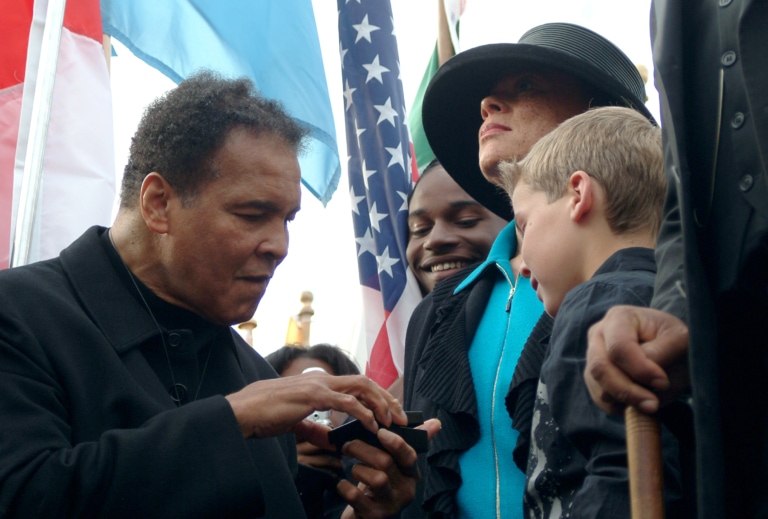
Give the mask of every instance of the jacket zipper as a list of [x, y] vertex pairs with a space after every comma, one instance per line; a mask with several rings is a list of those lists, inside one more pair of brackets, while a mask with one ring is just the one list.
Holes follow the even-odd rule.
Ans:
[[499, 359], [493, 385], [492, 395], [491, 416], [491, 436], [493, 451], [495, 474], [495, 502], [496, 518], [501, 519], [500, 488], [499, 460], [495, 435], [495, 415], [497, 391], [500, 370], [506, 346], [506, 338], [509, 330], [511, 317], [511, 305], [516, 289], [516, 281], [514, 283], [504, 268], [496, 263], [497, 267], [501, 272], [510, 286], [510, 290], [506, 304], [506, 313], [508, 314], [506, 331], [504, 337], [504, 345], [502, 349], [502, 353]]
[[512, 301], [515, 293], [516, 287], [516, 282], [513, 282], [506, 270], [502, 266], [497, 263], [495, 263], [496, 266], [505, 278], [510, 286], [510, 291], [507, 299], [506, 306], [506, 313], [510, 313]]

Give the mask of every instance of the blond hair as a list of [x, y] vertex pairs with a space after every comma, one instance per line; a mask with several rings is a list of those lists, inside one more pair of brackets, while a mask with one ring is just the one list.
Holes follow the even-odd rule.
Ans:
[[500, 167], [502, 186], [511, 195], [520, 180], [534, 190], [544, 192], [550, 204], [564, 195], [570, 176], [577, 171], [584, 171], [604, 189], [606, 197], [605, 215], [611, 230], [617, 235], [647, 230], [656, 235], [660, 227], [666, 184], [660, 129], [635, 110], [622, 107], [600, 107], [588, 111], [565, 121], [535, 144], [525, 158], [516, 162], [503, 162]]

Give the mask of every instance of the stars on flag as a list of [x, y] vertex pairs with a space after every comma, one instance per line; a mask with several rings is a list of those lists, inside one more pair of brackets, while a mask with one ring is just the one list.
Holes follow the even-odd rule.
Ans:
[[380, 27], [369, 24], [368, 19], [368, 15], [365, 15], [361, 23], [359, 24], [353, 24], [352, 27], [357, 31], [357, 35], [355, 39], [355, 44], [362, 39], [366, 39], [371, 44], [371, 34], [372, 32], [380, 29]]
[[348, 50], [343, 48], [340, 40], [339, 44], [339, 48], [340, 58], [342, 68], [343, 70], [344, 65], [344, 61], [346, 54]]
[[402, 143], [399, 143], [396, 148], [385, 147], [385, 150], [392, 156], [387, 166], [390, 167], [397, 164], [398, 165], [405, 170], [404, 160], [403, 156], [402, 147]]
[[390, 72], [390, 70], [380, 64], [380, 60], [379, 55], [376, 55], [370, 64], [365, 64], [361, 65], [369, 72], [366, 78], [366, 84], [373, 79], [380, 81], [378, 82], [383, 84], [382, 74], [386, 72]]
[[370, 219], [371, 227], [380, 233], [381, 231], [379, 224], [380, 221], [388, 217], [388, 213], [379, 213], [377, 210], [377, 202], [374, 202], [372, 207], [370, 211]]
[[[407, 208], [404, 199], [410, 191], [410, 148], [404, 113], [405, 102], [399, 77], [399, 64], [390, 5], [385, 1], [369, 2], [339, 1], [340, 33], [340, 53], [342, 65], [349, 160], [350, 197], [361, 264], [361, 280], [373, 278], [375, 273], [382, 273], [391, 280], [398, 278], [392, 289], [396, 292], [405, 281], [404, 267], [398, 274], [392, 267], [398, 263], [407, 268], [405, 259]], [[369, 266], [364, 266], [364, 252], [371, 252]], [[363, 203], [367, 205], [367, 211], [360, 210]]]
[[349, 110], [352, 104], [352, 94], [358, 89], [349, 87], [349, 81], [347, 80], [345, 84], [346, 84], [346, 88], [343, 94], [345, 98], [346, 102], [346, 106], [345, 110]]
[[360, 215], [359, 206], [361, 201], [365, 200], [366, 196], [357, 196], [354, 191], [354, 187], [352, 185], [350, 188], [350, 193], [349, 193], [352, 210], [355, 214]]
[[392, 276], [392, 266], [396, 265], [400, 260], [399, 258], [394, 258], [390, 257], [389, 252], [389, 247], [386, 247], [382, 254], [377, 256], [376, 257], [377, 264], [379, 273], [385, 272], [391, 276]]
[[[368, 365], [365, 373], [386, 386], [398, 375], [393, 366], [402, 365], [402, 349], [406, 326], [386, 323], [391, 312], [405, 312], [407, 316], [421, 297], [412, 275], [408, 276], [405, 252], [407, 243], [407, 195], [411, 189], [411, 150], [405, 116], [405, 102], [400, 78], [399, 61], [389, 0], [366, 1], [336, 0], [339, 11], [339, 31], [344, 91], [350, 197], [357, 250], [360, 282], [366, 288], [380, 293], [378, 310], [365, 310], [366, 316], [384, 316], [384, 322], [367, 322], [366, 329], [380, 331], [367, 336], [369, 359], [392, 359], [385, 367]], [[407, 323], [407, 318], [396, 318], [396, 323]], [[400, 352], [394, 356], [389, 349]], [[374, 301], [371, 295], [365, 302]], [[381, 368], [387, 373], [377, 372]]]
[[361, 168], [361, 172], [363, 176], [363, 180], [365, 187], [366, 191], [370, 191], [369, 182], [370, 177], [376, 173], [376, 170], [368, 169], [366, 168], [365, 159], [363, 159], [363, 163]]
[[371, 233], [371, 229], [369, 227], [361, 237], [355, 238], [355, 240], [359, 246], [358, 253], [358, 257], [367, 252], [374, 256], [376, 256], [375, 242]]
[[396, 191], [396, 193], [401, 199], [401, 204], [399, 207], [398, 211], [407, 211], [408, 207], [408, 193], [401, 191]]
[[395, 124], [394, 118], [399, 116], [396, 110], [392, 108], [391, 103], [391, 98], [387, 98], [386, 102], [382, 105], [374, 105], [374, 107], [380, 114], [376, 124], [380, 124], [385, 120], [389, 122], [394, 128]]

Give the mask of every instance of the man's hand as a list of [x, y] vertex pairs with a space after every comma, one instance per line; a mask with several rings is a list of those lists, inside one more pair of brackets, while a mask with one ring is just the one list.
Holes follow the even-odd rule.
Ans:
[[[328, 428], [304, 419], [314, 410], [326, 410], [331, 409], [349, 414], [360, 420], [369, 431], [378, 431], [378, 422], [386, 426], [396, 423], [402, 425], [407, 424], [407, 418], [399, 402], [389, 393], [363, 375], [343, 376], [332, 376], [317, 371], [297, 376], [258, 381], [227, 397], [245, 437], [270, 437], [289, 432], [298, 432], [307, 440], [319, 446], [328, 446], [327, 437]], [[323, 445], [322, 436], [326, 437]]]
[[620, 414], [626, 405], [635, 406], [645, 413], [654, 414], [661, 404], [671, 401], [689, 386], [687, 366], [688, 328], [681, 320], [667, 313], [648, 308], [628, 306], [617, 306], [608, 311], [603, 319], [591, 327], [588, 334], [588, 348], [584, 378], [592, 398], [599, 407], [611, 414]]
[[[361, 483], [356, 487], [347, 480], [342, 480], [337, 487], [339, 492], [349, 504], [341, 518], [345, 519], [379, 518], [388, 517], [398, 512], [414, 498], [416, 485], [420, 477], [417, 465], [417, 453], [401, 437], [385, 429], [380, 429], [377, 436], [386, 451], [377, 448], [358, 440], [346, 443], [342, 449], [344, 454], [357, 459], [361, 462], [352, 468], [352, 477]], [[416, 428], [426, 430], [430, 439], [438, 432], [441, 426], [439, 420], [431, 419]]]

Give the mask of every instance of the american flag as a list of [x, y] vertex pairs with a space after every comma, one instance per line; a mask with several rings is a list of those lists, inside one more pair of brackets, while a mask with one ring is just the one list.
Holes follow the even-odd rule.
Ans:
[[417, 283], [408, 267], [405, 253], [407, 241], [407, 196], [411, 188], [411, 153], [393, 18], [389, 0], [338, 0], [340, 49], [344, 92], [350, 195], [365, 316], [365, 334], [368, 357], [365, 374], [384, 387], [388, 387], [403, 370], [404, 337], [409, 317], [421, 298]]

